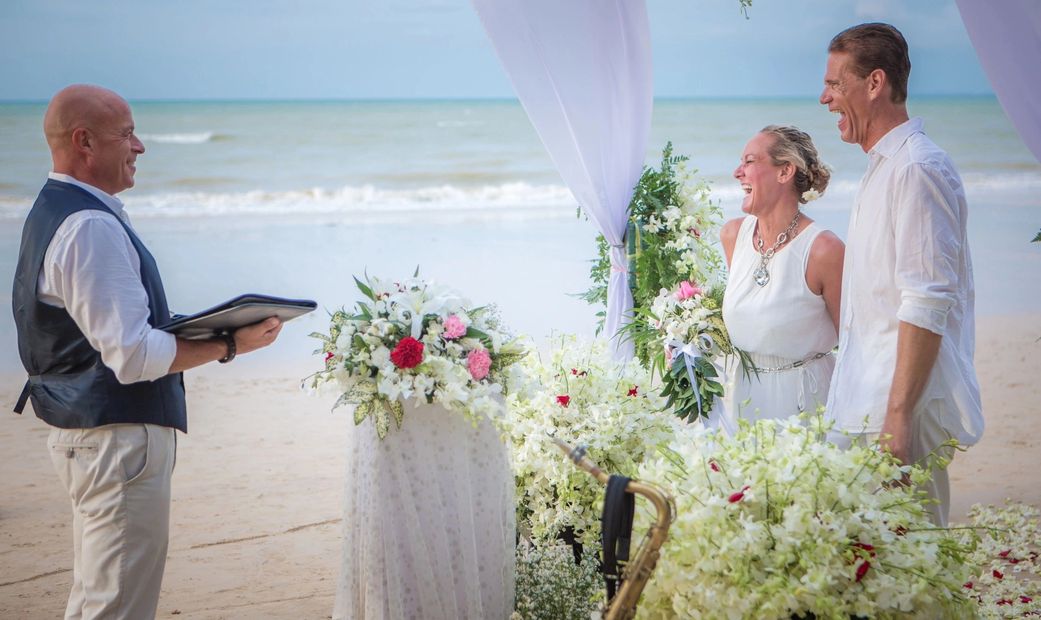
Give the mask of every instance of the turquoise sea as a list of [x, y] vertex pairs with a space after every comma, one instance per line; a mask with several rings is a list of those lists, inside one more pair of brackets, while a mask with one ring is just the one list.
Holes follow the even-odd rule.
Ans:
[[[329, 310], [356, 299], [350, 275], [365, 272], [390, 276], [410, 274], [419, 265], [424, 274], [452, 284], [478, 302], [497, 302], [514, 329], [541, 338], [553, 330], [592, 334], [594, 311], [569, 295], [585, 288], [595, 232], [591, 223], [576, 217], [576, 203], [561, 181], [518, 102], [513, 101], [376, 101], [368, 102], [131, 102], [146, 152], [138, 161], [137, 187], [122, 194], [135, 225], [158, 258], [174, 310], [192, 312], [244, 291], [313, 298]], [[970, 232], [977, 284], [977, 308], [980, 315], [1041, 314], [1041, 245], [1028, 243], [1041, 227], [1041, 167], [1021, 142], [994, 98], [944, 98], [911, 101], [910, 112], [925, 119], [928, 134], [951, 154], [965, 181], [970, 204]], [[809, 132], [835, 173], [828, 192], [806, 212], [844, 238], [849, 208], [867, 158], [859, 148], [839, 142], [834, 116], [812, 100], [666, 100], [656, 102], [647, 164], [655, 164], [667, 139], [708, 179], [728, 218], [737, 215], [741, 191], [730, 175], [747, 140], [766, 123], [794, 124]], [[41, 129], [44, 103], [0, 104], [0, 282], [11, 282], [22, 220], [51, 166]], [[243, 364], [243, 368], [302, 369], [310, 365], [307, 333], [324, 325], [318, 313], [288, 325], [279, 344]], [[19, 372], [10, 310], [0, 313], [0, 374]], [[10, 307], [10, 287], [0, 287], [0, 304]]]

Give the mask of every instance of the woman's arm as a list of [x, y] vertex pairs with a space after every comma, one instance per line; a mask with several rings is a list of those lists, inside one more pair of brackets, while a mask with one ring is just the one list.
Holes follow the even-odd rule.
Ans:
[[806, 274], [807, 285], [814, 294], [822, 295], [836, 330], [839, 332], [842, 277], [845, 245], [834, 233], [825, 230], [815, 239], [811, 248]]

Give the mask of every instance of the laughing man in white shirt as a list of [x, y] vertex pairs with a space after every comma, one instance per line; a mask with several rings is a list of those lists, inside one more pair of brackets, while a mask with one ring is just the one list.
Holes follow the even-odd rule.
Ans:
[[876, 439], [903, 463], [934, 464], [932, 481], [921, 488], [937, 502], [929, 506], [935, 523], [946, 526], [949, 510], [949, 481], [945, 467], [929, 458], [932, 453], [949, 460], [954, 451], [942, 445], [951, 438], [970, 446], [981, 438], [984, 424], [974, 366], [974, 288], [966, 228], [968, 214], [963, 184], [949, 157], [924, 134], [921, 118], [909, 119], [906, 107], [907, 82], [910, 70], [907, 44], [900, 32], [888, 24], [859, 24], [840, 33], [831, 42], [820, 103], [839, 115], [838, 126], [843, 142], [858, 144], [870, 157], [851, 213], [842, 289], [839, 352], [826, 412], [836, 425], [830, 439], [837, 444]]

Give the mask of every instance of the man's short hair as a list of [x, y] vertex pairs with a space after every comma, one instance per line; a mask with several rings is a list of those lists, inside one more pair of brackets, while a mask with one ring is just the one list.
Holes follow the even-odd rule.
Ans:
[[907, 43], [901, 32], [891, 25], [883, 23], [866, 23], [846, 29], [835, 36], [831, 41], [828, 48], [829, 53], [836, 52], [849, 54], [851, 61], [850, 68], [857, 76], [864, 78], [877, 68], [883, 70], [892, 87], [891, 98], [894, 103], [904, 103], [907, 98], [907, 83], [911, 68]]

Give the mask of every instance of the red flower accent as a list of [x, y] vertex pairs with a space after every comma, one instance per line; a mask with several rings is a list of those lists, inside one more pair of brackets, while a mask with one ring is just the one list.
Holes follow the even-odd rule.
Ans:
[[575, 376], [579, 376], [582, 377], [587, 376], [588, 373], [585, 371], [580, 371], [575, 368], [571, 368], [571, 374]]
[[571, 374], [576, 376], [578, 375], [578, 371], [576, 368], [572, 368], [571, 370]]
[[999, 553], [999, 557], [1003, 558], [1007, 558], [1011, 551], [1012, 550], [1006, 550]]
[[564, 407], [568, 407], [570, 402], [570, 395], [558, 395], [556, 398], [557, 403]]
[[994, 577], [999, 580], [1003, 579], [1003, 573], [996, 569], [992, 571], [993, 578]]
[[728, 499], [728, 503], [735, 503], [741, 501], [744, 497], [745, 492], [751, 487], [746, 484], [741, 490], [730, 495]]
[[877, 554], [875, 554], [873, 545], [868, 544], [857, 541], [857, 542], [852, 543], [852, 546], [863, 550], [869, 553], [872, 558]]
[[325, 360], [327, 362], [334, 357], [334, 353], [330, 351], [326, 353]]
[[423, 358], [424, 345], [416, 339], [409, 336], [402, 339], [393, 350], [390, 355], [392, 362], [399, 368], [407, 369], [416, 367], [422, 362]]
[[996, 602], [997, 606], [1012, 605], [1013, 601], [1008, 599], [1001, 599]]
[[638, 394], [638, 386], [633, 386], [632, 388], [628, 390], [628, 396], [633, 397], [637, 396]]
[[718, 465], [714, 460], [710, 460], [709, 462], [709, 466], [711, 470], [715, 472], [719, 472], [721, 470], [720, 469]]
[[866, 574], [871, 566], [869, 561], [865, 560], [857, 567], [855, 575], [855, 582], [860, 582]]
[[1021, 595], [1020, 598], [1021, 603], [1026, 604], [1031, 603], [1033, 599], [1027, 596]]
[[963, 584], [963, 586], [964, 588], [969, 589], [973, 589], [974, 585], [972, 581], [970, 581]]

